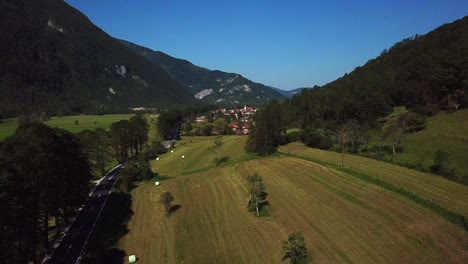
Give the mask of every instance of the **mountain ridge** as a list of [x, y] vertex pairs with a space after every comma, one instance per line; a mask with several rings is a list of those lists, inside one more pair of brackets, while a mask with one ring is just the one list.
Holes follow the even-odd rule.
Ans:
[[149, 62], [141, 56], [116, 40], [94, 24], [82, 13], [62, 0], [13, 1], [2, 0], [0, 6], [5, 12], [0, 21], [2, 41], [0, 55], [0, 114], [7, 116], [37, 112], [46, 112], [50, 114], [102, 113], [127, 111], [129, 107], [140, 107], [167, 108], [197, 103], [189, 91], [175, 81], [160, 67]]
[[187, 60], [173, 57], [160, 51], [156, 51], [136, 44], [129, 41], [118, 39], [127, 46], [145, 57], [153, 63], [159, 65], [174, 79], [187, 89], [193, 93], [196, 98], [206, 103], [213, 104], [229, 105], [250, 104], [261, 104], [266, 103], [274, 99], [285, 99], [283, 95], [267, 86], [247, 79], [241, 75], [236, 73], [229, 73], [218, 70], [211, 70], [195, 65]]

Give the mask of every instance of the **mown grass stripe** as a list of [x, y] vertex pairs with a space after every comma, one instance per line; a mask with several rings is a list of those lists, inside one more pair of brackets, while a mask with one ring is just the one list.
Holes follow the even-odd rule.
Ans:
[[450, 222], [464, 229], [468, 232], [468, 228], [466, 226], [464, 221], [465, 217], [461, 214], [452, 211], [444, 207], [439, 204], [433, 202], [418, 195], [417, 193], [406, 190], [396, 185], [387, 182], [379, 178], [373, 177], [369, 175], [347, 168], [345, 168], [329, 162], [325, 162], [314, 158], [297, 155], [283, 152], [278, 152], [284, 156], [291, 157], [313, 162], [345, 173], [357, 178], [385, 189], [392, 192], [396, 193], [420, 205], [433, 211], [443, 217]]

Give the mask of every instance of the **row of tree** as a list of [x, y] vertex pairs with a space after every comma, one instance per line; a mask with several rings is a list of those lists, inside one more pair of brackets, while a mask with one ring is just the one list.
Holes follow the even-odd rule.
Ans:
[[[76, 136], [62, 129], [54, 129], [39, 123], [21, 124], [13, 135], [0, 143], [0, 208], [1, 212], [0, 223], [0, 255], [4, 263], [39, 263], [38, 258], [51, 248], [49, 242], [51, 233], [58, 234], [69, 224], [70, 218], [85, 200], [90, 189], [89, 182], [91, 178], [90, 167], [87, 157]], [[50, 220], [55, 221], [55, 230], [50, 230]]]
[[110, 132], [111, 143], [113, 147], [117, 161], [120, 163], [126, 161], [130, 158], [134, 158], [143, 152], [143, 148], [148, 141], [148, 137], [149, 127], [144, 116], [142, 115], [136, 115], [127, 120], [123, 120], [113, 123], [110, 128]]

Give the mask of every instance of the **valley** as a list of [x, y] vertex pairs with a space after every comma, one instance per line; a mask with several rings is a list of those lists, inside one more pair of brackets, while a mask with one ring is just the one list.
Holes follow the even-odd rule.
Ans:
[[[119, 242], [119, 248], [130, 254], [136, 254], [142, 263], [201, 263], [215, 261], [219, 263], [281, 263], [280, 241], [290, 232], [301, 231], [306, 238], [310, 261], [325, 262], [393, 263], [398, 262], [424, 263], [441, 262], [462, 263], [468, 256], [466, 230], [452, 223], [430, 210], [396, 193], [374, 185], [327, 166], [300, 158], [280, 155], [264, 158], [246, 154], [242, 149], [245, 137], [230, 136], [226, 138], [222, 154], [230, 157], [229, 163], [222, 167], [214, 167], [214, 156], [208, 149], [211, 143], [209, 138], [184, 138], [172, 152], [162, 155], [159, 160], [152, 162], [153, 169], [161, 174], [161, 186], [155, 186], [153, 181], [141, 183], [132, 192], [134, 214], [128, 225], [129, 231]], [[431, 175], [423, 175], [419, 172], [380, 162], [348, 155], [345, 162], [351, 168], [405, 187], [464, 215], [468, 215], [468, 187]], [[264, 178], [269, 203], [263, 216], [258, 218], [246, 210], [248, 198], [246, 176], [256, 172]], [[336, 153], [306, 148], [297, 143], [281, 147], [280, 151], [314, 158], [321, 162], [335, 163], [339, 159]], [[166, 189], [173, 193], [180, 208], [168, 217], [158, 202], [159, 196]]]

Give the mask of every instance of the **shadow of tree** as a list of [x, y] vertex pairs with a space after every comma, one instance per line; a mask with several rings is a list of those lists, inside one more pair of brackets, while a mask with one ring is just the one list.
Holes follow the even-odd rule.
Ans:
[[169, 217], [175, 212], [179, 210], [182, 206], [179, 204], [175, 204], [177, 205], [173, 205], [170, 209], [169, 212], [166, 213], [166, 216]]
[[132, 204], [131, 195], [123, 192], [112, 192], [109, 196], [105, 207], [96, 225], [87, 245], [86, 252], [82, 259], [81, 263], [124, 263], [124, 259], [127, 254], [125, 251], [117, 248], [117, 243], [121, 237], [128, 233], [127, 224], [133, 214], [131, 207]]

